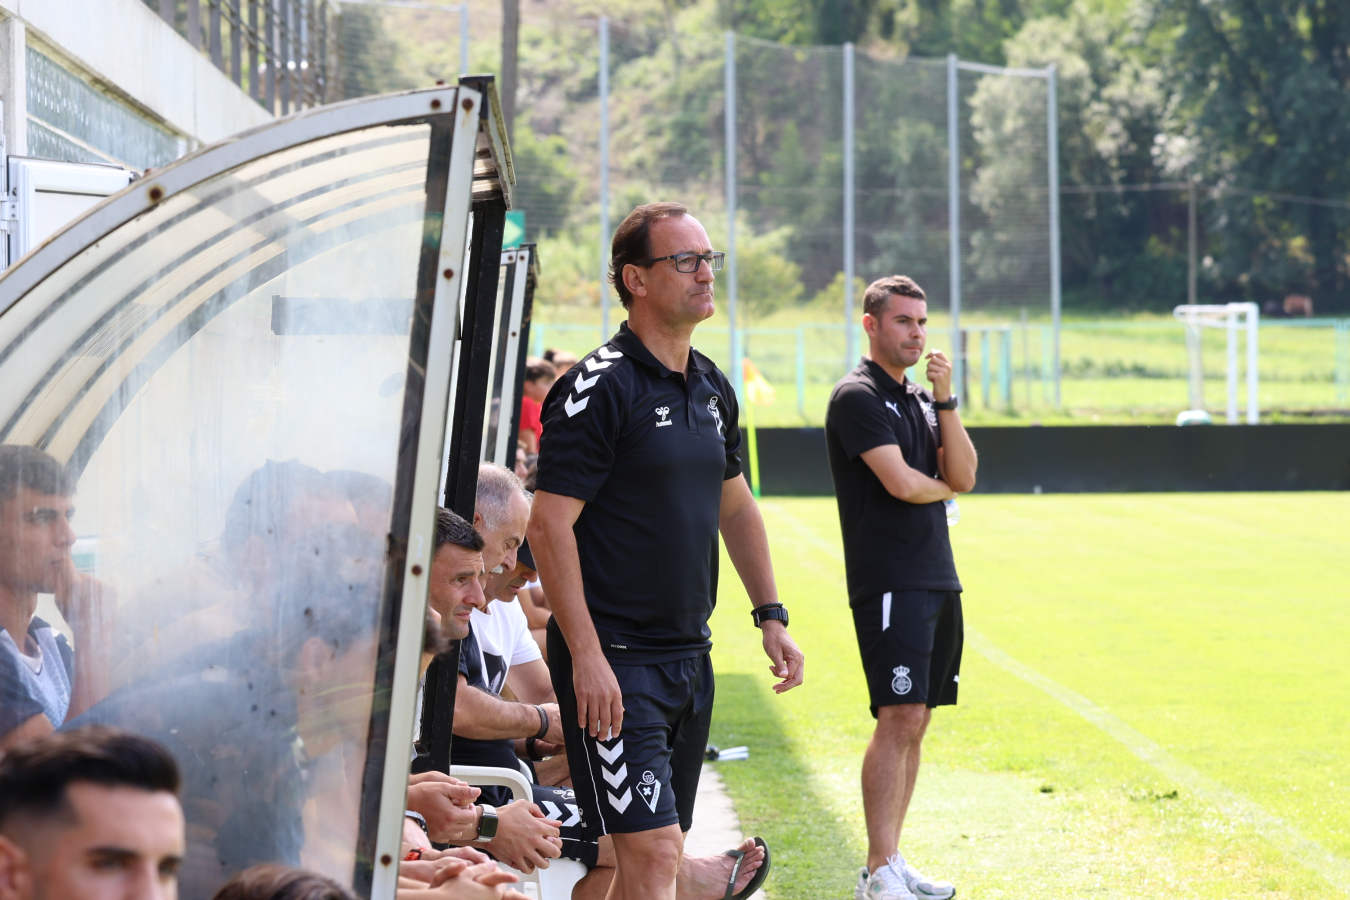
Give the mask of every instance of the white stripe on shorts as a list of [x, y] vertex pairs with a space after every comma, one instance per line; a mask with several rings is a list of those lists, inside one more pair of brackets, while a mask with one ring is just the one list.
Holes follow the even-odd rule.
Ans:
[[882, 616], [881, 627], [882, 631], [886, 630], [890, 624], [890, 615], [892, 596], [892, 592], [885, 592], [882, 596]]

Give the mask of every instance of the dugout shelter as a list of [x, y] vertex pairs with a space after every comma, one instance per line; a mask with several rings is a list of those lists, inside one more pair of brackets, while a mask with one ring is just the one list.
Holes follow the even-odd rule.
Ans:
[[[40, 245], [0, 277], [0, 443], [37, 446], [68, 467], [76, 482], [76, 565], [102, 588], [105, 697], [81, 719], [121, 725], [167, 742], [185, 771], [189, 848], [180, 895], [208, 898], [224, 877], [264, 857], [323, 871], [363, 896], [393, 897], [414, 720], [436, 504], [472, 517], [478, 461], [500, 455], [499, 431], [513, 433], [533, 273], [531, 247], [502, 254], [501, 237], [515, 179], [493, 80], [481, 75], [434, 88], [319, 107], [235, 136], [146, 174]], [[424, 730], [423, 739], [448, 743], [448, 722]], [[51, 597], [43, 597], [38, 614], [63, 625]]]

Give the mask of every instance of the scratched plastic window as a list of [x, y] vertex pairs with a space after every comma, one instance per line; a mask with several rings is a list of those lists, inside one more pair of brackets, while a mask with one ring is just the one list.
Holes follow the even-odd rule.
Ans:
[[331, 136], [264, 156], [172, 194], [74, 256], [0, 314], [0, 444], [40, 447], [74, 476], [74, 572], [39, 583], [39, 615], [73, 636], [76, 684], [65, 726], [109, 722], [161, 739], [183, 764], [189, 845], [181, 896], [208, 897], [229, 875], [254, 862], [276, 860], [325, 872], [348, 884], [357, 865], [370, 722], [389, 702], [374, 686], [380, 604], [413, 329], [413, 300], [424, 231], [430, 128], [401, 124]]

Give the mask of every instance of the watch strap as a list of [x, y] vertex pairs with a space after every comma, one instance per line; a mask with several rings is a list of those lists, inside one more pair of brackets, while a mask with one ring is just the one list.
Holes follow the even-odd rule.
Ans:
[[755, 607], [751, 612], [752, 618], [756, 627], [762, 627], [764, 620], [773, 620], [782, 622], [786, 627], [789, 619], [787, 609], [780, 603], [772, 603]]

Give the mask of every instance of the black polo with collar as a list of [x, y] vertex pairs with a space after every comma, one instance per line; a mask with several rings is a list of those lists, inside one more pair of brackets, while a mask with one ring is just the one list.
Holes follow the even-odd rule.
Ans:
[[656, 662], [697, 655], [711, 648], [708, 623], [715, 601], [718, 572], [718, 524], [723, 481], [741, 474], [738, 404], [728, 379], [706, 356], [691, 348], [687, 376], [665, 368], [624, 323], [611, 341], [591, 352], [554, 384], [544, 404], [537, 488], [586, 502], [574, 527], [588, 607], [606, 656], [626, 662]]
[[923, 474], [939, 477], [938, 454], [941, 438], [932, 395], [908, 379], [899, 384], [880, 366], [867, 358], [834, 386], [826, 414], [827, 449], [840, 517], [850, 603], [896, 590], [961, 590], [954, 563], [943, 502], [912, 504], [893, 497], [861, 457], [865, 451], [888, 444], [898, 445], [906, 463]]

